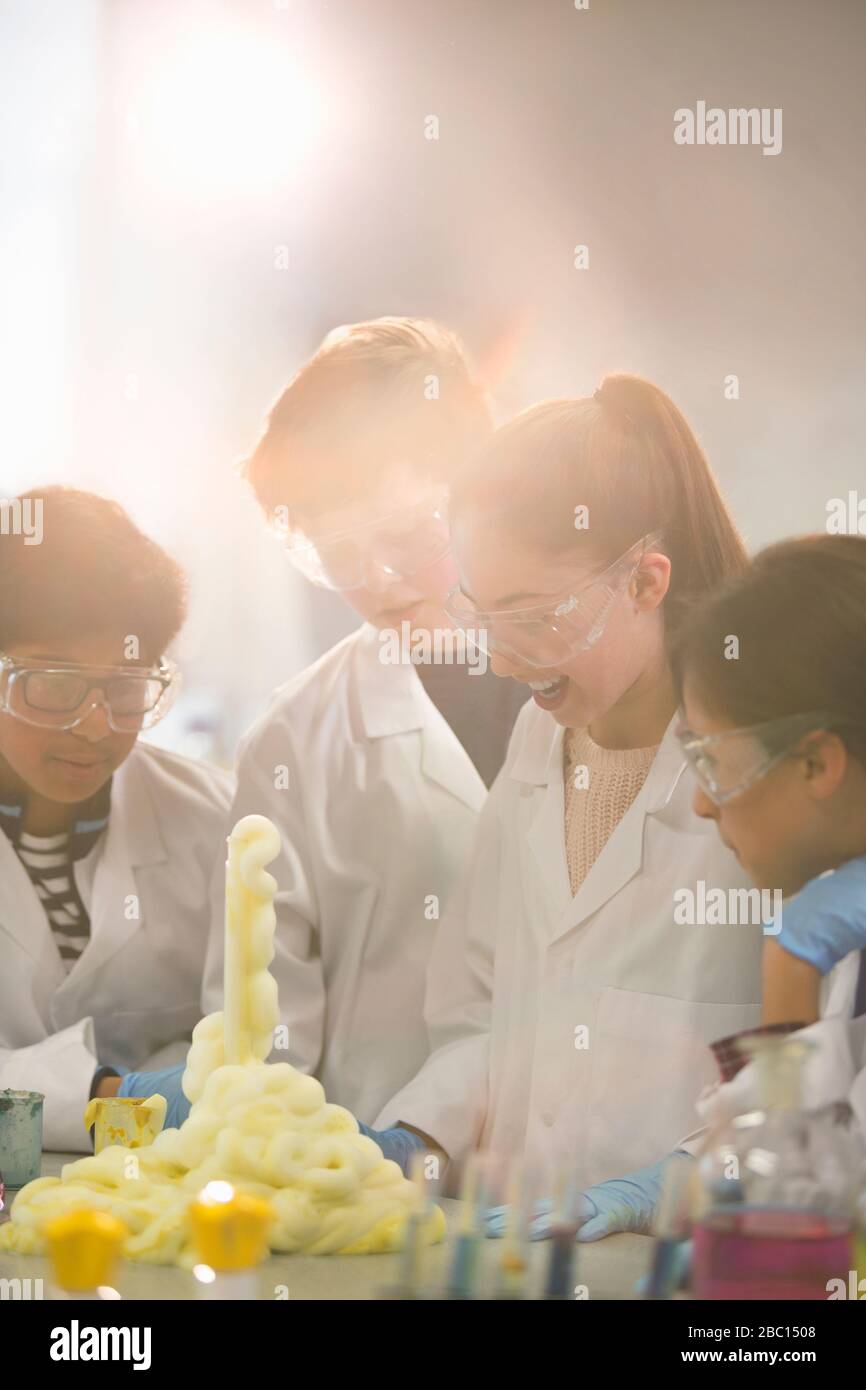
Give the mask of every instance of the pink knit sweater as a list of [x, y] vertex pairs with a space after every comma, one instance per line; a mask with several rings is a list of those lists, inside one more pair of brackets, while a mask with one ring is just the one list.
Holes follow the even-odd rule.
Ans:
[[564, 740], [565, 830], [567, 864], [572, 894], [576, 893], [605, 844], [641, 789], [659, 746], [621, 750], [602, 748], [593, 741], [587, 730], [569, 729]]

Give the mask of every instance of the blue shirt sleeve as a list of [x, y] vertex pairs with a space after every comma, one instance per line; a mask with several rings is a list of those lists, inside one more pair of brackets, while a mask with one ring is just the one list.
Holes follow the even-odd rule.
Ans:
[[861, 856], [845, 863], [832, 873], [812, 880], [797, 894], [783, 905], [781, 931], [776, 939], [787, 952], [812, 965], [824, 976], [851, 951], [866, 949], [866, 856]]

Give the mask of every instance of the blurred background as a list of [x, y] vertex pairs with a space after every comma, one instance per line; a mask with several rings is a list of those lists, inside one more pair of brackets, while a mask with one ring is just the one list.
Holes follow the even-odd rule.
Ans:
[[[267, 410], [302, 359], [334, 324], [385, 314], [435, 315], [459, 331], [493, 387], [499, 419], [544, 396], [589, 393], [607, 369], [645, 373], [672, 394], [696, 428], [751, 548], [788, 533], [824, 529], [828, 499], [866, 488], [863, 264], [866, 8], [862, 0], [588, 0], [387, 0], [0, 0], [0, 498], [43, 483], [65, 482], [113, 496], [187, 567], [192, 581], [192, 613], [179, 653], [186, 675], [184, 696], [155, 734], [159, 742], [225, 760], [272, 690], [357, 624], [335, 595], [307, 588], [270, 538], [234, 470], [255, 441]], [[783, 151], [774, 158], [751, 146], [677, 146], [672, 138], [676, 108], [707, 106], [783, 108]], [[725, 377], [739, 378], [739, 399], [725, 399]], [[575, 268], [576, 246], [588, 247], [589, 269]]]

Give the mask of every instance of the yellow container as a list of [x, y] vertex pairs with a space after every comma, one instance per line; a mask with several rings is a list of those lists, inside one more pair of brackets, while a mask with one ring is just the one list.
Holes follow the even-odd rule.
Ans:
[[87, 1209], [82, 1209], [68, 1213], [49, 1222], [44, 1230], [57, 1284], [66, 1291], [83, 1293], [111, 1285], [117, 1258], [128, 1231], [124, 1223], [108, 1213]]
[[275, 1215], [269, 1202], [252, 1195], [236, 1191], [226, 1182], [214, 1181], [206, 1186], [187, 1210], [194, 1247], [200, 1260], [218, 1272], [247, 1270], [266, 1257], [268, 1252], [267, 1235]]
[[116, 1145], [134, 1149], [150, 1145], [163, 1128], [166, 1111], [166, 1099], [156, 1094], [148, 1098], [134, 1097], [107, 1097], [95, 1098], [90, 1101], [84, 1113], [84, 1123], [86, 1130], [94, 1127], [94, 1149], [97, 1154], [106, 1147]]

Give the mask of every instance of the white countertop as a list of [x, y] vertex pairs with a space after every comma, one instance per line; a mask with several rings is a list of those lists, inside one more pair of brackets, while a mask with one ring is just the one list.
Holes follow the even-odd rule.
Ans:
[[[335, 1256], [273, 1255], [257, 1269], [259, 1299], [352, 1300], [374, 1299], [398, 1280], [400, 1255]], [[652, 1243], [647, 1236], [619, 1235], [576, 1247], [575, 1284], [586, 1286], [589, 1299], [634, 1299], [636, 1282], [647, 1269]], [[156, 1266], [120, 1261], [115, 1284], [122, 1296], [131, 1299], [192, 1299], [198, 1295], [194, 1276], [172, 1266]], [[51, 1273], [47, 1259], [1, 1252], [0, 1257], [0, 1278], [43, 1279], [47, 1295]], [[450, 1236], [443, 1243], [430, 1249], [424, 1257], [424, 1283], [435, 1297], [440, 1292], [450, 1265]], [[541, 1290], [550, 1254], [550, 1242], [535, 1242], [530, 1249], [530, 1285]], [[500, 1242], [484, 1241], [479, 1282], [481, 1297], [491, 1288]], [[42, 1175], [57, 1175], [62, 1165], [82, 1155], [47, 1153], [43, 1155]], [[447, 1216], [449, 1229], [454, 1229], [461, 1204], [453, 1199], [440, 1202]]]

